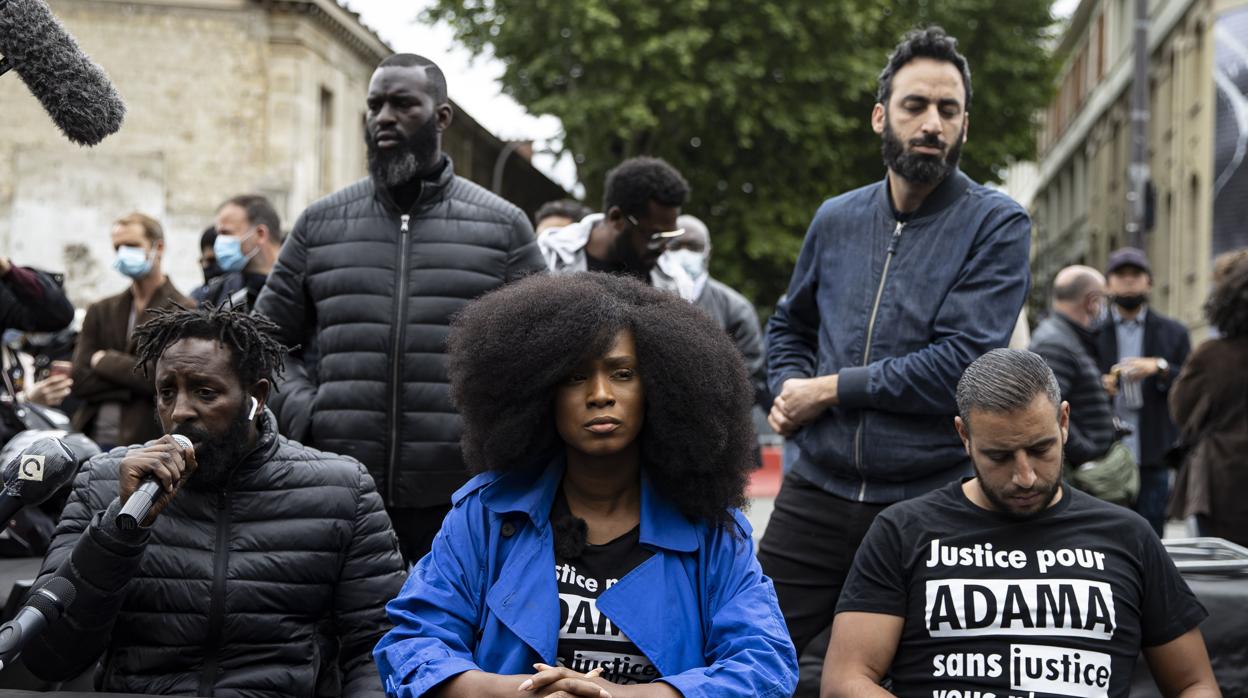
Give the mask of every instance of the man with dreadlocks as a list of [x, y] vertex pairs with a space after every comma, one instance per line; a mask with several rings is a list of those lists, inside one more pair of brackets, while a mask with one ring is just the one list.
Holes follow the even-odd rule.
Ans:
[[[22, 657], [34, 675], [55, 682], [80, 674], [103, 656], [95, 686], [104, 691], [162, 694], [309, 696], [315, 695], [382, 696], [382, 690], [370, 651], [389, 627], [381, 604], [396, 595], [405, 577], [395, 535], [371, 477], [358, 461], [304, 446], [278, 435], [275, 417], [265, 405], [287, 350], [273, 338], [271, 321], [231, 309], [208, 306], [193, 310], [174, 308], [152, 311], [153, 319], [135, 330], [139, 368], [154, 375], [156, 417], [165, 436], [148, 444], [117, 448], [88, 461], [78, 475], [40, 576], [69, 578], [79, 593], [61, 620], [29, 646]], [[146, 477], [154, 477], [162, 488], [147, 519], [130, 531], [115, 524], [121, 507]], [[171, 434], [190, 438], [194, 449], [181, 450]]]

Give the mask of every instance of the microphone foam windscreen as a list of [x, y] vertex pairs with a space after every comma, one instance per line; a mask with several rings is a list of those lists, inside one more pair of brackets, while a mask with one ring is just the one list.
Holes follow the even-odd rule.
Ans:
[[81, 145], [94, 145], [119, 129], [125, 116], [125, 105], [101, 68], [82, 52], [75, 41], [63, 28], [43, 0], [0, 0], [0, 52], [67, 138]]
[[32, 593], [26, 603], [42, 613], [46, 620], [50, 622], [59, 617], [72, 603], [76, 595], [76, 590], [71, 582], [63, 577], [54, 577]]

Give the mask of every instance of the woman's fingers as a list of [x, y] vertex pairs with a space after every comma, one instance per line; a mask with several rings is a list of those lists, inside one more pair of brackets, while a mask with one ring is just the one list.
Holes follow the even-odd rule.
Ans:
[[601, 670], [593, 670], [587, 676], [563, 667], [553, 667], [539, 663], [534, 665], [537, 672], [534, 676], [527, 679], [518, 687], [520, 692], [530, 692], [549, 698], [556, 696], [563, 696], [585, 698], [611, 698], [611, 694], [589, 679], [600, 674]]

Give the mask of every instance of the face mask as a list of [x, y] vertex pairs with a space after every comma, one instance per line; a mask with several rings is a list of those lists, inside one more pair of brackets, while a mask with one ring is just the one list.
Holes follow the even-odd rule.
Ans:
[[249, 260], [259, 251], [258, 247], [249, 254], [242, 253], [242, 242], [254, 235], [254, 228], [241, 238], [229, 235], [218, 235], [214, 242], [213, 249], [217, 259], [217, 264], [223, 272], [229, 273], [240, 271], [244, 268]]
[[698, 252], [688, 249], [680, 249], [676, 250], [670, 250], [666, 253], [695, 281], [707, 273], [706, 266], [706, 254], [703, 252]]
[[146, 277], [151, 271], [153, 263], [147, 252], [140, 247], [124, 245], [118, 248], [113, 264], [113, 268], [122, 274], [133, 279], [140, 279]]
[[1125, 310], [1132, 311], [1137, 309], [1147, 302], [1148, 298], [1147, 294], [1134, 294], [1130, 295], [1120, 295], [1114, 297], [1114, 303]]

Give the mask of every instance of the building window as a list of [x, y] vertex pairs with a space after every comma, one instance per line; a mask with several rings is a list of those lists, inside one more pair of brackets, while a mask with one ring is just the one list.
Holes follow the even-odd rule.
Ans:
[[1104, 77], [1106, 65], [1105, 48], [1105, 17], [1103, 12], [1098, 15], [1096, 25], [1096, 37], [1095, 69], [1096, 81], [1099, 83]]
[[1120, 35], [1116, 56], [1119, 60], [1128, 58], [1134, 43], [1134, 0], [1119, 0], [1119, 29]]
[[1194, 174], [1190, 177], [1189, 186], [1188, 219], [1186, 230], [1191, 234], [1199, 230], [1200, 216], [1200, 181], [1198, 176]]
[[334, 95], [332, 91], [322, 86], [320, 92], [318, 130], [317, 135], [317, 165], [316, 190], [319, 195], [327, 194], [334, 186], [334, 140], [333, 136], [334, 122]]

